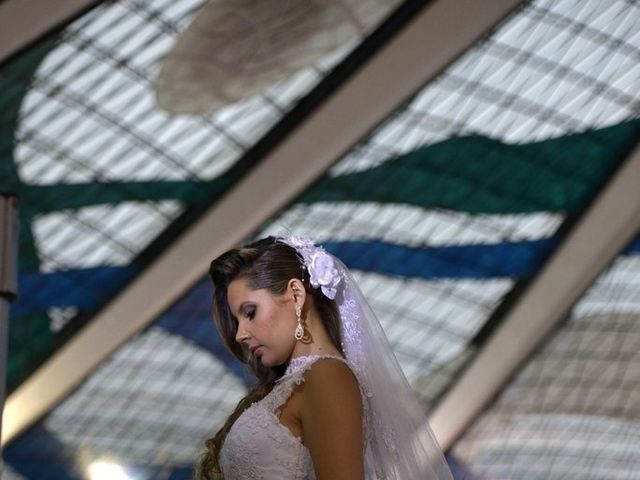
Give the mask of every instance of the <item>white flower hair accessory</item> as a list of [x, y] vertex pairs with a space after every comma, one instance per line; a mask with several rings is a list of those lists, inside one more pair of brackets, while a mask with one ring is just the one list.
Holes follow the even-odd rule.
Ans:
[[309, 273], [311, 286], [315, 288], [320, 288], [324, 295], [330, 299], [335, 299], [337, 292], [337, 288], [342, 279], [342, 274], [337, 267], [333, 256], [327, 252], [320, 246], [316, 246], [313, 241], [308, 237], [302, 236], [290, 235], [281, 238], [282, 242], [294, 248], [300, 256]]

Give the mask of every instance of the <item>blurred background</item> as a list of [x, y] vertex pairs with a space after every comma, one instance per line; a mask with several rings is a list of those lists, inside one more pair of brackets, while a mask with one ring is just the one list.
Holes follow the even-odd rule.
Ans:
[[215, 433], [253, 379], [226, 351], [211, 322], [211, 287], [206, 275], [210, 260], [227, 249], [258, 237], [290, 231], [311, 236], [351, 267], [379, 317], [407, 377], [421, 399], [457, 479], [640, 479], [640, 12], [636, 0], [433, 1], [367, 0], [136, 0], [84, 1], [2, 0], [0, 14], [0, 192], [19, 196], [18, 299], [10, 304], [5, 406], [2, 424], [3, 480], [188, 479], [204, 441]]

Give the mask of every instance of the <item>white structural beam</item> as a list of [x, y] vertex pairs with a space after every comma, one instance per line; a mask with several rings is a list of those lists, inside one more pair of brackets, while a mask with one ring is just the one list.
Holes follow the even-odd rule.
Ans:
[[159, 258], [135, 279], [130, 286], [101, 311], [90, 325], [83, 329], [8, 398], [4, 414], [2, 442], [6, 443], [59, 402], [101, 362], [120, 345], [155, 319], [187, 289], [206, 274], [211, 259], [241, 242], [326, 170], [358, 141], [518, 5], [520, 0], [445, 0], [431, 3], [372, 59], [367, 63], [213, 207]]
[[0, 64], [14, 53], [40, 38], [52, 29], [64, 23], [92, 5], [98, 3], [96, 0], [5, 0], [0, 3]]
[[518, 301], [509, 311], [497, 329], [434, 410], [430, 418], [431, 425], [444, 450], [451, 447], [454, 443], [501, 389], [513, 374], [540, 343], [569, 312], [571, 308], [602, 271], [607, 267], [640, 230], [640, 143], [603, 191], [535, 278]]

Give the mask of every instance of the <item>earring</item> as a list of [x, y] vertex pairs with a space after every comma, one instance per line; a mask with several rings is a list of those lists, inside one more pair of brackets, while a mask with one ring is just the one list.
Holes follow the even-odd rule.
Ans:
[[305, 337], [305, 333], [304, 328], [301, 322], [301, 317], [302, 309], [300, 306], [296, 306], [295, 312], [296, 312], [297, 321], [297, 325], [294, 334], [294, 336], [296, 340], [300, 341]]

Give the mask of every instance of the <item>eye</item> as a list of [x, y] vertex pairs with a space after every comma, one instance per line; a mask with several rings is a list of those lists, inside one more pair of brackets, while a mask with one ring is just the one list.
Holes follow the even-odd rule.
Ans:
[[252, 320], [255, 317], [256, 309], [254, 306], [253, 308], [249, 308], [245, 310], [245, 315], [248, 319]]

